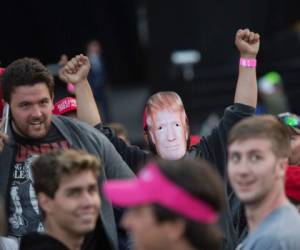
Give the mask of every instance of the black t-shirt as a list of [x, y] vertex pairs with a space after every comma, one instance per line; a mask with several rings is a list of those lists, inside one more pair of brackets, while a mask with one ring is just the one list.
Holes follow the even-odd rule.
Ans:
[[95, 229], [90, 233], [86, 235], [84, 242], [82, 246], [82, 250], [99, 250], [97, 249], [111, 250], [113, 249], [110, 242], [109, 241], [106, 233], [103, 226], [102, 222], [100, 218], [98, 218], [97, 223]]
[[48, 235], [44, 234], [34, 233], [30, 233], [32, 234], [25, 235], [22, 239], [20, 245], [20, 250], [68, 250], [70, 249], [61, 242], [54, 238]]
[[[47, 135], [42, 140], [32, 140], [24, 138], [14, 133], [14, 138], [16, 142], [15, 159], [12, 165], [10, 175], [10, 187], [8, 195], [9, 205], [8, 203], [9, 210], [9, 229], [8, 234], [19, 238], [24, 235], [30, 233], [31, 236], [26, 235], [25, 242], [21, 243], [21, 249], [43, 249], [43, 250], [50, 249], [67, 249], [57, 240], [47, 235], [35, 233], [33, 232], [43, 232], [44, 230], [42, 222], [42, 217], [39, 209], [38, 204], [32, 184], [31, 166], [32, 160], [36, 158], [38, 155], [60, 148], [67, 149], [71, 147], [56, 127], [52, 125]], [[103, 249], [108, 250], [113, 249], [103, 227], [102, 221], [98, 219], [95, 230], [87, 235], [83, 245], [81, 249], [92, 250]], [[32, 239], [32, 248], [30, 246], [30, 242]], [[45, 244], [40, 243], [45, 239]], [[37, 241], [34, 241], [34, 237], [37, 237]]]
[[60, 148], [67, 149], [70, 147], [68, 143], [55, 126], [51, 125], [48, 134], [42, 139], [30, 139], [24, 138], [15, 133], [13, 135], [16, 142], [15, 153], [15, 159], [11, 167], [10, 176], [10, 183], [8, 197], [9, 202], [8, 207], [8, 234], [16, 237], [20, 237], [29, 232], [43, 232], [44, 230], [40, 211], [34, 189], [32, 184], [33, 182], [31, 167], [33, 160], [37, 158], [41, 154]]

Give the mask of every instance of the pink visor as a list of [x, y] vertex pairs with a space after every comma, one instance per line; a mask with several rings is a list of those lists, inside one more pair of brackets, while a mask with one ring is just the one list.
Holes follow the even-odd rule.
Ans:
[[193, 196], [183, 189], [165, 177], [154, 163], [148, 163], [145, 167], [138, 175], [138, 177], [130, 180], [112, 180], [104, 182], [103, 191], [107, 198], [114, 204], [121, 207], [135, 206], [139, 205], [156, 203], [187, 218], [205, 224], [215, 223], [218, 219], [218, 215], [212, 207], [207, 203]]
[[68, 112], [75, 110], [77, 110], [77, 103], [75, 98], [71, 97], [67, 97], [60, 100], [56, 103], [55, 104], [52, 113], [58, 115], [62, 115]]

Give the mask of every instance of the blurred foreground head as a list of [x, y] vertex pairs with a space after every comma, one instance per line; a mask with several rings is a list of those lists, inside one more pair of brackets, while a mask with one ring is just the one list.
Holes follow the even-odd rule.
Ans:
[[223, 185], [221, 179], [210, 164], [205, 161], [187, 160], [172, 161], [160, 160], [149, 163], [141, 170], [136, 179], [128, 180], [119, 180], [107, 181], [103, 188], [104, 192], [108, 198], [114, 205], [129, 208], [123, 218], [122, 224], [131, 233], [136, 249], [218, 249], [223, 236], [218, 225], [218, 217], [224, 206], [224, 202]]

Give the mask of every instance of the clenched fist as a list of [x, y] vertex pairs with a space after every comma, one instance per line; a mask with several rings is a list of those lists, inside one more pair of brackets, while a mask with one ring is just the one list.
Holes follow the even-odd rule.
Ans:
[[236, 34], [235, 41], [235, 43], [240, 52], [241, 57], [248, 58], [256, 58], [257, 54], [259, 50], [260, 42], [260, 35], [251, 31], [248, 29], [239, 29]]

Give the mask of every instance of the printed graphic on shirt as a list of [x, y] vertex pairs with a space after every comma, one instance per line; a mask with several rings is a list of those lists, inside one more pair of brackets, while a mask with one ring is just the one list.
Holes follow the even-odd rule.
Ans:
[[29, 232], [43, 232], [44, 228], [42, 222], [42, 218], [38, 204], [37, 198], [33, 186], [33, 180], [31, 168], [33, 161], [41, 154], [59, 148], [68, 149], [70, 145], [65, 141], [61, 141], [59, 142], [43, 144], [37, 146], [29, 145], [19, 145], [18, 151], [16, 155], [16, 161], [13, 167], [10, 192], [9, 215], [8, 222], [9, 220], [9, 235], [12, 235], [16, 237], [20, 237]]

